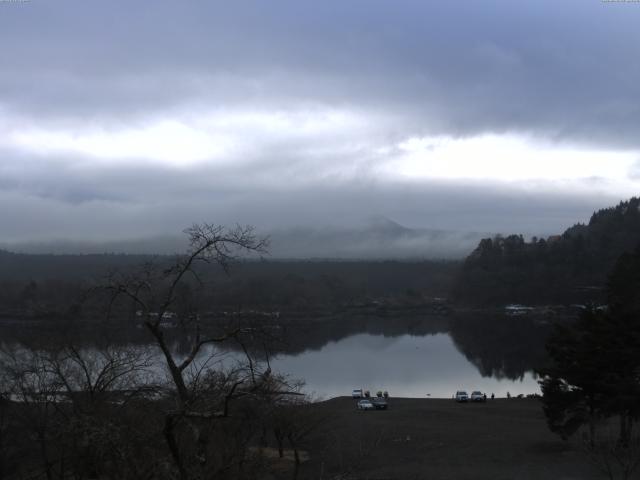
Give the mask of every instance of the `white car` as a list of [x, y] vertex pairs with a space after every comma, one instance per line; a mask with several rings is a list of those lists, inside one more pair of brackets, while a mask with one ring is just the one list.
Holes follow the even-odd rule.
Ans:
[[486, 401], [486, 397], [482, 392], [478, 391], [473, 391], [470, 397], [471, 402], [482, 402]]
[[363, 390], [361, 389], [354, 389], [352, 392], [352, 398], [361, 398], [365, 395], [363, 395]]
[[467, 402], [468, 400], [468, 396], [466, 391], [457, 391], [455, 395], [455, 398], [456, 402]]
[[371, 401], [366, 399], [363, 399], [358, 401], [357, 405], [357, 409], [360, 410], [373, 410], [375, 407]]

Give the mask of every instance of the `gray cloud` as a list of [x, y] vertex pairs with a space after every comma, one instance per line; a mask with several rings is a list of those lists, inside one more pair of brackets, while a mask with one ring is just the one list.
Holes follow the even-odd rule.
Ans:
[[[108, 176], [102, 177], [102, 181], [114, 185], [115, 199], [100, 195], [100, 181], [95, 179], [90, 183], [86, 177], [56, 179], [53, 175], [44, 177], [37, 186], [0, 188], [0, 198], [3, 208], [0, 212], [4, 241], [73, 238], [98, 240], [103, 239], [135, 238], [179, 232], [193, 222], [210, 221], [227, 224], [238, 222], [255, 224], [264, 232], [297, 225], [318, 228], [328, 225], [341, 228], [360, 226], [370, 214], [381, 214], [410, 227], [460, 231], [501, 232], [521, 232], [534, 235], [557, 233], [577, 221], [587, 221], [593, 210], [616, 202], [618, 198], [600, 195], [581, 196], [555, 193], [545, 195], [529, 194], [505, 185], [455, 185], [430, 182], [410, 186], [400, 183], [362, 182], [306, 187], [272, 188], [249, 183], [243, 187], [225, 186], [225, 180], [212, 180], [209, 186], [194, 186], [190, 175], [181, 176], [171, 172], [137, 170], [121, 176], [122, 182]], [[194, 176], [203, 184], [206, 171]], [[59, 182], [64, 182], [63, 195], [58, 194]], [[45, 192], [35, 196], [32, 191]]]
[[[117, 238], [174, 233], [194, 221], [249, 222], [267, 229], [300, 225], [352, 225], [373, 214], [382, 214], [409, 226], [467, 231], [554, 233], [628, 194], [605, 189], [607, 180], [581, 179], [582, 190], [570, 191], [550, 185], [537, 188], [491, 180], [481, 184], [464, 178], [448, 182], [429, 178], [407, 182], [376, 173], [398, 152], [398, 143], [415, 136], [463, 138], [486, 134], [521, 135], [553, 144], [607, 151], [640, 150], [640, 73], [636, 60], [640, 53], [640, 9], [637, 5], [577, 1], [392, 2], [358, 0], [347, 2], [169, 2], [34, 1], [0, 3], [0, 65], [0, 130], [17, 134], [37, 130], [69, 133], [74, 139], [85, 130], [106, 133], [138, 129], [170, 118], [196, 122], [213, 112], [223, 119], [240, 111], [276, 114], [259, 123], [248, 117], [233, 126], [217, 120], [207, 133], [222, 132], [236, 142], [223, 158], [208, 159], [179, 168], [133, 154], [111, 161], [98, 152], [69, 151], [62, 148], [38, 151], [9, 139], [0, 144], [0, 218], [3, 241], [51, 238]], [[317, 120], [328, 111], [353, 114], [355, 119], [332, 121]], [[280, 112], [289, 120], [277, 132], [271, 124]], [[319, 125], [305, 129], [305, 113]]]
[[2, 74], [0, 102], [13, 111], [61, 116], [81, 114], [89, 117], [145, 115], [177, 105], [248, 103], [274, 105], [291, 102], [319, 102], [360, 105], [413, 117], [413, 129], [467, 135], [489, 131], [530, 131], [561, 140], [637, 147], [640, 115], [636, 100], [640, 92], [639, 72], [633, 60], [638, 55], [640, 10], [634, 6], [575, 1], [514, 3], [505, 1], [471, 2], [351, 2], [347, 5], [333, 2], [306, 4], [290, 1], [267, 5], [262, 2], [155, 2], [47, 2], [33, 1], [26, 5], [2, 5], [0, 40], [5, 47], [0, 55], [6, 73]]

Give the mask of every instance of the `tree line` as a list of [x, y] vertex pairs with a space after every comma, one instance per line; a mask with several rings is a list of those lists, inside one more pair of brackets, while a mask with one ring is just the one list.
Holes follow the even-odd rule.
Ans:
[[466, 258], [453, 287], [454, 297], [460, 302], [488, 305], [510, 303], [541, 304], [600, 302], [606, 299], [604, 289], [607, 275], [621, 254], [632, 251], [640, 241], [640, 198], [635, 197], [616, 206], [595, 212], [587, 224], [576, 224], [561, 235], [527, 240], [521, 235], [500, 236], [483, 239], [475, 250]]
[[[276, 310], [306, 310], [322, 307], [335, 307], [368, 302], [385, 297], [401, 303], [415, 303], [426, 297], [447, 297], [459, 264], [455, 262], [433, 261], [402, 262], [398, 261], [277, 261], [253, 258], [239, 260], [234, 266], [233, 275], [195, 265], [195, 269], [211, 288], [200, 293], [199, 300], [203, 310], [238, 310], [247, 309]], [[176, 257], [166, 256], [89, 255], [24, 255], [0, 251], [0, 319], [30, 317], [55, 318], [73, 308], [89, 308], [83, 293], [97, 284], [96, 279], [100, 279], [114, 271], [135, 273], [139, 264], [151, 263], [161, 268], [171, 268]]]

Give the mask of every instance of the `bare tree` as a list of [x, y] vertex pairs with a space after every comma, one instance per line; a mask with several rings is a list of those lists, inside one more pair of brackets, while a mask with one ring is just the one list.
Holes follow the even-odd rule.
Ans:
[[587, 456], [595, 467], [597, 468], [611, 480], [630, 480], [640, 465], [640, 435], [636, 432], [630, 431], [628, 436], [625, 442], [620, 442], [620, 433], [604, 427], [595, 438], [585, 433], [583, 436], [583, 443], [582, 450]]
[[112, 293], [111, 302], [123, 296], [131, 300], [139, 310], [145, 326], [162, 352], [165, 362], [176, 388], [179, 407], [184, 410], [191, 400], [185, 377], [185, 372], [205, 345], [222, 342], [237, 335], [239, 331], [231, 331], [219, 336], [203, 336], [197, 318], [195, 318], [195, 334], [192, 339], [188, 355], [183, 359], [179, 360], [171, 349], [163, 331], [162, 322], [170, 313], [178, 299], [177, 291], [189, 277], [202, 284], [197, 268], [198, 264], [217, 264], [228, 272], [231, 264], [237, 257], [240, 252], [251, 252], [266, 253], [267, 239], [257, 237], [250, 226], [238, 227], [228, 230], [221, 226], [206, 223], [194, 225], [185, 231], [189, 238], [190, 247], [186, 255], [179, 257], [174, 265], [169, 268], [159, 271], [153, 264], [147, 264], [133, 276], [124, 277], [112, 276], [106, 288]]
[[[288, 387], [284, 382], [275, 380], [267, 363], [266, 367], [249, 352], [246, 342], [259, 334], [253, 327], [236, 324], [214, 334], [212, 328], [204, 328], [197, 308], [191, 308], [187, 319], [182, 324], [186, 327], [181, 339], [187, 346], [185, 355], [180, 355], [173, 350], [162, 321], [172, 317], [186, 287], [203, 288], [202, 266], [217, 265], [227, 272], [241, 253], [265, 253], [268, 240], [256, 236], [252, 227], [236, 227], [231, 229], [209, 224], [199, 224], [187, 229], [190, 247], [186, 255], [179, 257], [172, 267], [161, 269], [149, 263], [133, 275], [124, 276], [112, 275], [106, 288], [111, 294], [111, 306], [121, 299], [126, 299], [135, 307], [138, 316], [160, 350], [175, 391], [175, 407], [166, 411], [162, 433], [181, 479], [215, 475], [223, 476], [232, 470], [242, 472], [248, 445], [256, 430], [266, 397], [274, 398], [287, 392]], [[226, 371], [222, 368], [212, 368], [211, 358], [204, 354], [205, 347], [232, 341], [245, 353], [245, 360]], [[230, 411], [231, 402], [236, 402], [237, 406], [234, 416]]]
[[[153, 341], [151, 348], [118, 346], [104, 342], [97, 346], [79, 346], [68, 339], [54, 347], [29, 349], [22, 346], [0, 355], [0, 371], [8, 380], [8, 394], [23, 418], [19, 421], [39, 445], [38, 460], [28, 459], [21, 469], [21, 476], [52, 478], [178, 478], [182, 480], [210, 478], [255, 478], [266, 461], [257, 445], [266, 438], [267, 425], [276, 418], [274, 411], [290, 417], [281, 420], [284, 437], [295, 453], [295, 477], [301, 461], [300, 447], [311, 426], [301, 415], [306, 411], [300, 386], [273, 372], [269, 360], [269, 346], [273, 333], [263, 326], [235, 318], [235, 323], [223, 325], [202, 314], [199, 299], [207, 286], [207, 268], [217, 266], [228, 272], [232, 263], [244, 252], [264, 253], [268, 241], [255, 236], [251, 227], [226, 228], [202, 223], [187, 229], [191, 248], [168, 267], [164, 259], [144, 264], [134, 272], [110, 274], [105, 283], [93, 289], [89, 307], [96, 313], [106, 300], [106, 328], [112, 328], [125, 318], [135, 318]], [[33, 457], [34, 443], [25, 441], [26, 448]], [[4, 443], [0, 415], [0, 449]], [[162, 379], [157, 359], [166, 375]]]
[[82, 349], [74, 345], [67, 345], [52, 352], [48, 352], [44, 357], [47, 372], [61, 384], [64, 392], [77, 411], [90, 411], [105, 402], [122, 404], [133, 395], [139, 395], [143, 390], [150, 391], [155, 387], [150, 381], [153, 360], [152, 355], [148, 350], [140, 347], [128, 347], [107, 345], [99, 348]]
[[[126, 473], [154, 469], [148, 458], [137, 456], [135, 422], [125, 421], [134, 411], [138, 416], [146, 410], [133, 408], [130, 401], [149, 391], [144, 373], [149, 366], [149, 356], [143, 349], [118, 347], [84, 348], [68, 345], [43, 349], [31, 349], [21, 345], [12, 348], [4, 347], [0, 355], [0, 374], [12, 412], [14, 432], [9, 442], [22, 448], [23, 456], [19, 470], [30, 477], [65, 478], [72, 474], [75, 478], [94, 477], [107, 474], [114, 478], [126, 478]], [[146, 439], [137, 444], [147, 445]]]
[[9, 459], [10, 442], [9, 437], [9, 424], [8, 420], [10, 400], [10, 393], [6, 390], [7, 386], [7, 380], [0, 370], [0, 480], [5, 478], [8, 473], [9, 467], [8, 463]]
[[291, 396], [287, 396], [280, 399], [274, 406], [271, 413], [271, 421], [273, 433], [277, 445], [279, 458], [283, 458], [284, 452], [285, 441], [288, 443], [293, 453], [294, 466], [293, 477], [294, 480], [298, 478], [300, 467], [303, 459], [301, 449], [305, 440], [311, 433], [315, 432], [322, 423], [327, 419], [318, 410], [312, 410], [309, 400], [304, 396], [295, 397]]
[[30, 440], [34, 441], [37, 446], [37, 463], [28, 457], [26, 463], [32, 468], [39, 463], [43, 475], [49, 480], [61, 475], [61, 471], [56, 469], [61, 463], [62, 453], [54, 440], [58, 433], [55, 427], [57, 405], [63, 385], [49, 373], [45, 360], [39, 355], [27, 349], [13, 349], [3, 348], [0, 359], [0, 365], [2, 373], [4, 389], [8, 392], [8, 396], [16, 403], [20, 404], [21, 408], [15, 408], [15, 421]]

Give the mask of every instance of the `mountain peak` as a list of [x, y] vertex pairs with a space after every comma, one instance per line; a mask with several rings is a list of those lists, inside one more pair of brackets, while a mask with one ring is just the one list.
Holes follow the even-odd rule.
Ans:
[[367, 219], [366, 226], [371, 229], [377, 230], [390, 231], [406, 231], [411, 230], [394, 221], [383, 215], [378, 214], [372, 216]]

